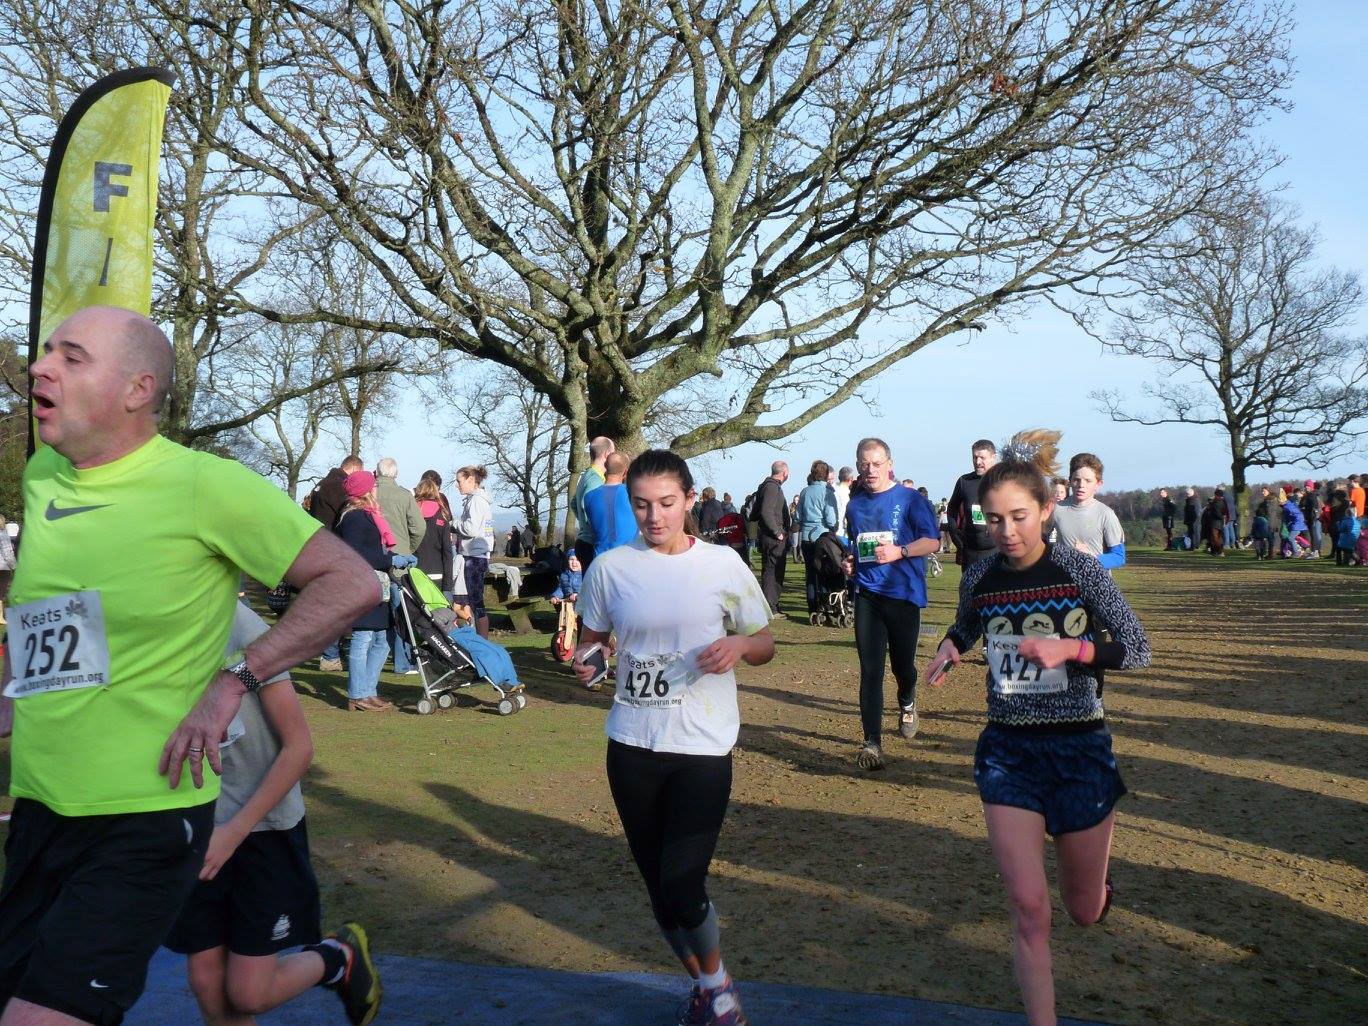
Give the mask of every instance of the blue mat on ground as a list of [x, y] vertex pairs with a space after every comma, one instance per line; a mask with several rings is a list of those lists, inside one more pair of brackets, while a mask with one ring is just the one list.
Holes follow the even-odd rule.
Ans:
[[[680, 977], [640, 973], [579, 973], [538, 969], [497, 967], [390, 956], [378, 959], [385, 987], [385, 1002], [374, 1026], [658, 1026], [672, 1025], [677, 1005], [685, 995]], [[1023, 1015], [906, 998], [743, 981], [742, 992], [748, 1017], [757, 1026], [1021, 1026]], [[201, 1020], [185, 984], [184, 959], [163, 949], [154, 959], [144, 997], [124, 1021], [129, 1026], [192, 1026]], [[317, 989], [258, 1021], [276, 1026], [333, 1026], [346, 1022], [336, 996]], [[1061, 1018], [1061, 1026], [1102, 1026]]]

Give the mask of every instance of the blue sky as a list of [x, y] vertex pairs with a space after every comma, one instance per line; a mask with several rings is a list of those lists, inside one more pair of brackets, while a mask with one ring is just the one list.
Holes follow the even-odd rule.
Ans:
[[[1229, 458], [1218, 436], [1198, 427], [1116, 425], [1095, 409], [1087, 394], [1100, 386], [1134, 394], [1154, 373], [1146, 362], [1103, 353], [1100, 345], [1052, 308], [1040, 305], [1008, 329], [996, 326], [961, 343], [949, 340], [927, 347], [889, 372], [869, 392], [874, 408], [852, 400], [777, 447], [747, 444], [697, 467], [700, 482], [743, 497], [767, 472], [772, 458], [788, 459], [797, 485], [813, 459], [850, 464], [857, 439], [871, 433], [888, 439], [899, 474], [927, 485], [935, 499], [948, 494], [956, 476], [969, 469], [969, 445], [979, 436], [1001, 441], [1023, 427], [1051, 427], [1064, 432], [1062, 451], [1092, 450], [1105, 460], [1107, 488], [1128, 489], [1183, 482], [1214, 484], [1229, 479]], [[1361, 0], [1325, 0], [1300, 4], [1292, 46], [1298, 72], [1289, 94], [1294, 109], [1276, 113], [1262, 131], [1287, 157], [1273, 177], [1323, 234], [1323, 261], [1368, 275], [1364, 244], [1368, 237], [1368, 201], [1363, 170], [1368, 160], [1368, 4]], [[366, 461], [388, 454], [400, 461], [401, 481], [411, 484], [422, 470], [432, 466], [445, 473], [474, 455], [430, 434], [432, 410], [414, 403], [378, 437]], [[1368, 465], [1368, 451], [1338, 467], [1340, 474]], [[1290, 466], [1269, 473], [1289, 478], [1306, 475], [1306, 468]], [[336, 458], [323, 442], [322, 462]], [[1368, 331], [1367, 310], [1359, 328]]]

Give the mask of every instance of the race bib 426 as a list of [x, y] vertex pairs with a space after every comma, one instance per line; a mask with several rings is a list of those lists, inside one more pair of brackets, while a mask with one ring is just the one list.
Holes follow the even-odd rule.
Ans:
[[685, 690], [699, 675], [690, 669], [687, 659], [680, 653], [645, 656], [639, 656], [629, 653], [620, 653], [618, 667], [618, 688], [614, 701], [637, 708], [664, 708], [682, 705]]
[[4, 692], [7, 698], [21, 698], [36, 694], [107, 685], [109, 681], [109, 658], [100, 592], [80, 590], [12, 607], [8, 615], [8, 651], [12, 678]]

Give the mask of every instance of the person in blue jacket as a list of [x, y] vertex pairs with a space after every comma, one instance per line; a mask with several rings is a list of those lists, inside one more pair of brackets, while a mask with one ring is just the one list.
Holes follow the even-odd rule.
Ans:
[[829, 482], [832, 467], [824, 461], [816, 459], [811, 467], [806, 486], [797, 496], [796, 523], [801, 541], [801, 553], [805, 568], [805, 580], [806, 598], [810, 624], [816, 625], [820, 606], [818, 575], [815, 565], [815, 548], [817, 542], [826, 531], [838, 528], [836, 494]]
[[557, 604], [562, 601], [575, 602], [582, 587], [583, 579], [583, 574], [578, 556], [572, 551], [568, 556], [566, 569], [559, 575], [557, 588], [553, 591], [550, 597], [552, 604]]
[[880, 438], [864, 438], [855, 451], [859, 490], [853, 490], [846, 512], [846, 531], [854, 550], [845, 565], [855, 584], [855, 639], [861, 667], [860, 698], [863, 742], [857, 757], [859, 768], [870, 771], [884, 768], [881, 738], [885, 657], [889, 657], [897, 684], [901, 737], [911, 740], [917, 732], [915, 661], [923, 608], [927, 604], [925, 557], [940, 548], [939, 524], [931, 502], [916, 490], [896, 482], [890, 447]]

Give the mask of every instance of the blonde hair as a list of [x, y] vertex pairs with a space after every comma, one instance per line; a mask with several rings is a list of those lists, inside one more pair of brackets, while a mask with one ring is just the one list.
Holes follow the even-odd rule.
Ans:
[[1062, 432], [1044, 429], [1028, 429], [1017, 433], [1000, 451], [1001, 461], [986, 472], [979, 486], [979, 496], [985, 496], [994, 489], [1006, 483], [1015, 483], [1029, 492], [1042, 508], [1053, 500], [1053, 480], [1058, 474], [1058, 449]]

